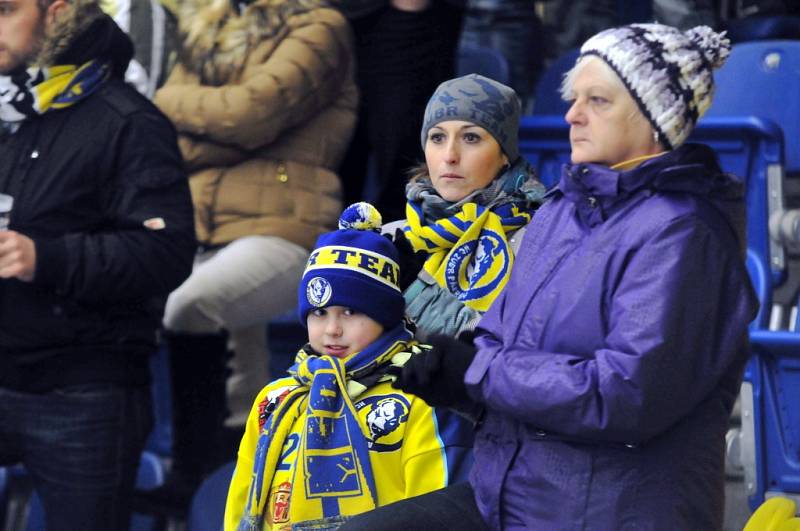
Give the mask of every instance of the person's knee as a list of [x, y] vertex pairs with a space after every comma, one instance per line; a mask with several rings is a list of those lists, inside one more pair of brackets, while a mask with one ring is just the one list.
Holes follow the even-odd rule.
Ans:
[[196, 333], [212, 333], [218, 331], [221, 327], [221, 322], [213, 310], [214, 302], [206, 292], [183, 285], [168, 296], [165, 308], [163, 322], [165, 328], [173, 332]]

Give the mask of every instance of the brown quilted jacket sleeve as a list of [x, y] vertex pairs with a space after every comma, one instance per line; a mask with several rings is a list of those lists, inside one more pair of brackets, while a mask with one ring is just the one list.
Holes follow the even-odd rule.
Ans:
[[192, 78], [178, 73], [156, 94], [156, 103], [172, 120], [179, 132], [202, 137], [209, 141], [228, 145], [245, 150], [251, 150], [270, 144], [284, 131], [309, 119], [334, 102], [346, 80], [352, 58], [352, 39], [348, 24], [340, 13], [332, 9], [316, 9], [305, 13], [291, 17], [288, 21], [288, 31], [260, 44], [254, 51], [250, 58], [264, 57], [261, 61], [250, 61], [245, 68], [240, 82], [217, 87], [191, 84]]

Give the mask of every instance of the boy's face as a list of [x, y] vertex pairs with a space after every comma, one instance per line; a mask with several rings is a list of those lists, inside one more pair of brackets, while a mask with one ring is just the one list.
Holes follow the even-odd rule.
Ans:
[[343, 306], [329, 306], [314, 310], [307, 315], [307, 323], [309, 342], [312, 348], [320, 354], [343, 358], [362, 350], [380, 337], [383, 333], [383, 326], [365, 314]]

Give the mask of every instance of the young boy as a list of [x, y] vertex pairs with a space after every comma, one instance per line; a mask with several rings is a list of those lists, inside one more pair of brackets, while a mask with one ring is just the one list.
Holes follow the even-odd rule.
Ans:
[[[418, 349], [404, 317], [404, 300], [398, 286], [399, 270], [395, 245], [379, 234], [380, 214], [368, 203], [358, 203], [345, 210], [339, 223], [340, 230], [322, 235], [310, 257], [298, 290], [300, 320], [307, 325], [309, 342], [298, 353], [289, 376], [270, 383], [258, 394], [248, 419], [226, 505], [225, 530], [334, 529], [348, 517], [382, 505], [444, 487], [453, 480], [468, 453], [470, 439], [460, 432], [465, 423], [443, 422], [442, 415], [419, 398], [393, 388], [387, 370], [395, 353]], [[439, 433], [438, 424], [456, 426], [451, 433]]]

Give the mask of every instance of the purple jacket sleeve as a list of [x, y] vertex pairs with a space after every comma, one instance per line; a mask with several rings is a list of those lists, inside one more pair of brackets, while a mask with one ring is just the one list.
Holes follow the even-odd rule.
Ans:
[[565, 352], [549, 352], [516, 342], [517, 332], [503, 330], [504, 300], [492, 307], [479, 326], [483, 333], [476, 339], [479, 351], [465, 378], [470, 393], [488, 408], [545, 430], [572, 437], [633, 443], [642, 442], [666, 430], [704, 400], [746, 352], [746, 331], [754, 306], [751, 291], [737, 253], [725, 245], [706, 225], [686, 216], [662, 228], [640, 247], [623, 251], [618, 270], [606, 269], [607, 310], [595, 318], [604, 320], [604, 345], [589, 356]]

